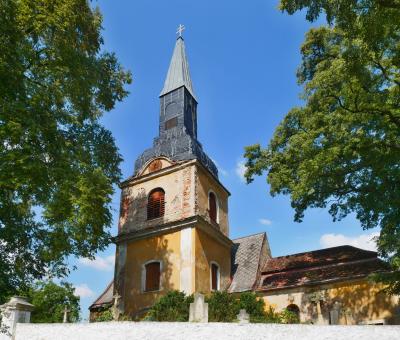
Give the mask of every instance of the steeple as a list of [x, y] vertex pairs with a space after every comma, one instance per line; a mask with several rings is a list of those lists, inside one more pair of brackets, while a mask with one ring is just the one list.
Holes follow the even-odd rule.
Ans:
[[183, 86], [185, 86], [194, 99], [196, 99], [194, 92], [190, 75], [189, 66], [186, 55], [185, 46], [184, 41], [182, 36], [179, 36], [176, 42], [173, 54], [165, 81], [164, 86], [160, 94], [160, 97], [166, 94]]
[[180, 25], [177, 32], [179, 35], [177, 39], [168, 71], [164, 86], [160, 94], [160, 123], [159, 132], [161, 137], [167, 130], [182, 130], [193, 138], [197, 140], [197, 101], [194, 94], [189, 68], [189, 64], [186, 55], [184, 41], [182, 37], [182, 32], [184, 26]]
[[137, 174], [150, 159], [163, 156], [168, 158], [173, 161], [177, 162], [196, 159], [200, 162], [218, 179], [218, 171], [216, 166], [203, 150], [202, 146], [197, 139], [197, 101], [195, 97], [189, 70], [189, 66], [186, 55], [184, 41], [181, 35], [184, 28], [181, 24], [177, 32], [179, 35], [176, 41], [175, 46], [165, 82], [162, 90], [160, 94], [160, 105], [159, 136], [153, 140], [153, 147], [147, 150], [136, 160], [135, 167], [135, 174]]

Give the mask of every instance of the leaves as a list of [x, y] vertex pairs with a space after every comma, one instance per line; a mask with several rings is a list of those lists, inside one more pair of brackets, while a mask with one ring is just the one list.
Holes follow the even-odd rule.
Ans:
[[189, 319], [189, 309], [190, 305], [194, 300], [193, 295], [186, 296], [184, 292], [182, 292], [175, 290], [171, 290], [173, 291], [168, 291], [166, 295], [162, 296], [151, 308], [148, 313], [148, 319], [153, 321], [166, 322], [187, 322]]
[[249, 314], [251, 318], [254, 317], [256, 318], [265, 316], [265, 303], [263, 299], [258, 297], [255, 293], [251, 292], [243, 292], [240, 294], [239, 303], [239, 308], [241, 309], [245, 309], [248, 314]]
[[75, 322], [79, 321], [80, 305], [79, 307], [80, 298], [74, 295], [74, 288], [71, 284], [63, 282], [59, 285], [58, 285], [51, 281], [44, 281], [42, 282], [38, 282], [21, 293], [28, 298], [30, 302], [35, 306], [35, 308], [31, 316], [31, 323], [59, 323], [63, 322], [64, 313], [65, 307], [69, 311], [68, 316], [69, 322]]
[[43, 0], [31, 1], [0, 0], [0, 231], [0, 300], [4, 299], [3, 292], [10, 291], [46, 274], [59, 276], [67, 273], [66, 259], [69, 255], [90, 257], [109, 243], [108, 229], [111, 224], [111, 196], [120, 178], [119, 166], [121, 158], [111, 133], [101, 126], [99, 121], [104, 112], [112, 110], [116, 102], [122, 100], [128, 94], [124, 87], [131, 82], [131, 76], [119, 63], [115, 55], [102, 50], [101, 24], [102, 18], [98, 9], [92, 9], [86, 0]]
[[[398, 207], [400, 202], [400, 34], [400, 3], [395, 0], [332, 0], [328, 1], [310, 0], [281, 0], [281, 9], [291, 14], [298, 10], [307, 9], [307, 19], [314, 22], [323, 11], [326, 15], [329, 25], [311, 29], [301, 49], [302, 63], [298, 71], [298, 81], [304, 86], [303, 97], [305, 105], [291, 110], [277, 128], [269, 146], [264, 150], [259, 144], [246, 148], [247, 168], [246, 177], [250, 183], [253, 177], [267, 171], [272, 195], [281, 194], [290, 195], [296, 221], [301, 221], [307, 208], [328, 208], [334, 220], [339, 220], [354, 212], [365, 229], [381, 227], [381, 234], [378, 241], [379, 252], [398, 272], [400, 253], [400, 215]], [[386, 282], [392, 282], [392, 292], [398, 291], [398, 274], [386, 274]]]
[[240, 307], [239, 302], [234, 296], [225, 291], [215, 291], [205, 300], [208, 304], [209, 310], [209, 322], [233, 322], [237, 320], [237, 316], [239, 312]]

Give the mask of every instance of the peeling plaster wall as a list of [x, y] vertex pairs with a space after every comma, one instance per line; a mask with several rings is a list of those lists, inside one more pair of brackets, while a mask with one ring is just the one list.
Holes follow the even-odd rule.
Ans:
[[[134, 182], [130, 185], [123, 188], [121, 196], [121, 209], [119, 223], [119, 233], [126, 233], [141, 230], [170, 222], [181, 220], [194, 215], [195, 211], [194, 188], [194, 165], [189, 165], [174, 172], [169, 172], [156, 174], [145, 181]], [[147, 220], [147, 202], [149, 193], [156, 188], [162, 188], [165, 192], [165, 214], [163, 217], [151, 220]]]
[[144, 169], [140, 174], [140, 176], [147, 175], [151, 173], [152, 171], [152, 167], [151, 165], [156, 162], [157, 162], [157, 166], [160, 166], [160, 169], [164, 169], [174, 164], [166, 158], [158, 158], [155, 160], [153, 160], [149, 162], [150, 163], [146, 165]]
[[[222, 188], [218, 181], [217, 181], [203, 169], [200, 167], [196, 167], [196, 213], [203, 217], [207, 221], [211, 224], [219, 228], [225, 236], [229, 237], [228, 203], [229, 194]], [[210, 191], [214, 192], [217, 198], [218, 206], [218, 225], [210, 220], [208, 211], [209, 207], [209, 193]]]
[[322, 292], [326, 299], [322, 306], [322, 315], [325, 323], [329, 325], [329, 312], [332, 308], [334, 302], [337, 301], [341, 304], [341, 316], [339, 320], [339, 324], [346, 325], [359, 324], [364, 322], [379, 321], [385, 319], [389, 323], [399, 323], [400, 312], [399, 297], [385, 295], [382, 291], [383, 286], [370, 283], [366, 280], [358, 280], [360, 281], [344, 282], [326, 285], [322, 285], [312, 288], [307, 288], [287, 289], [268, 293], [264, 293], [263, 299], [266, 303], [266, 307], [272, 306], [277, 311], [281, 311], [289, 305], [294, 304], [298, 306], [300, 310], [300, 316], [301, 322], [317, 322], [317, 306], [309, 301], [309, 295], [314, 292]]

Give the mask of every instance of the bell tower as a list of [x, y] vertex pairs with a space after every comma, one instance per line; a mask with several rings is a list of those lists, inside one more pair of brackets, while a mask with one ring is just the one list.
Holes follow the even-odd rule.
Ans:
[[229, 191], [219, 182], [217, 167], [204, 151], [197, 137], [197, 110], [198, 104], [192, 84], [181, 25], [163, 88], [160, 94], [159, 133], [153, 142], [153, 146], [142, 153], [137, 159], [133, 176], [121, 183], [121, 200], [118, 236], [114, 239], [117, 247], [114, 283], [114, 294], [121, 296], [119, 307], [122, 313], [133, 316], [139, 315], [152, 305], [161, 296], [172, 290], [180, 290], [188, 294], [228, 288], [230, 282], [232, 242], [229, 238], [228, 207]]

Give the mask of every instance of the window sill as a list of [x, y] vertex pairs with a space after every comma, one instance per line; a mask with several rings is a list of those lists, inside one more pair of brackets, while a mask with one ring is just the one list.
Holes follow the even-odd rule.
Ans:
[[157, 218], [146, 219], [146, 222], [149, 223], [156, 221], [156, 222], [159, 221], [163, 221], [165, 214], [164, 216], [156, 217]]
[[163, 289], [161, 288], [157, 290], [142, 291], [142, 295], [143, 294], [158, 293], [162, 291]]

